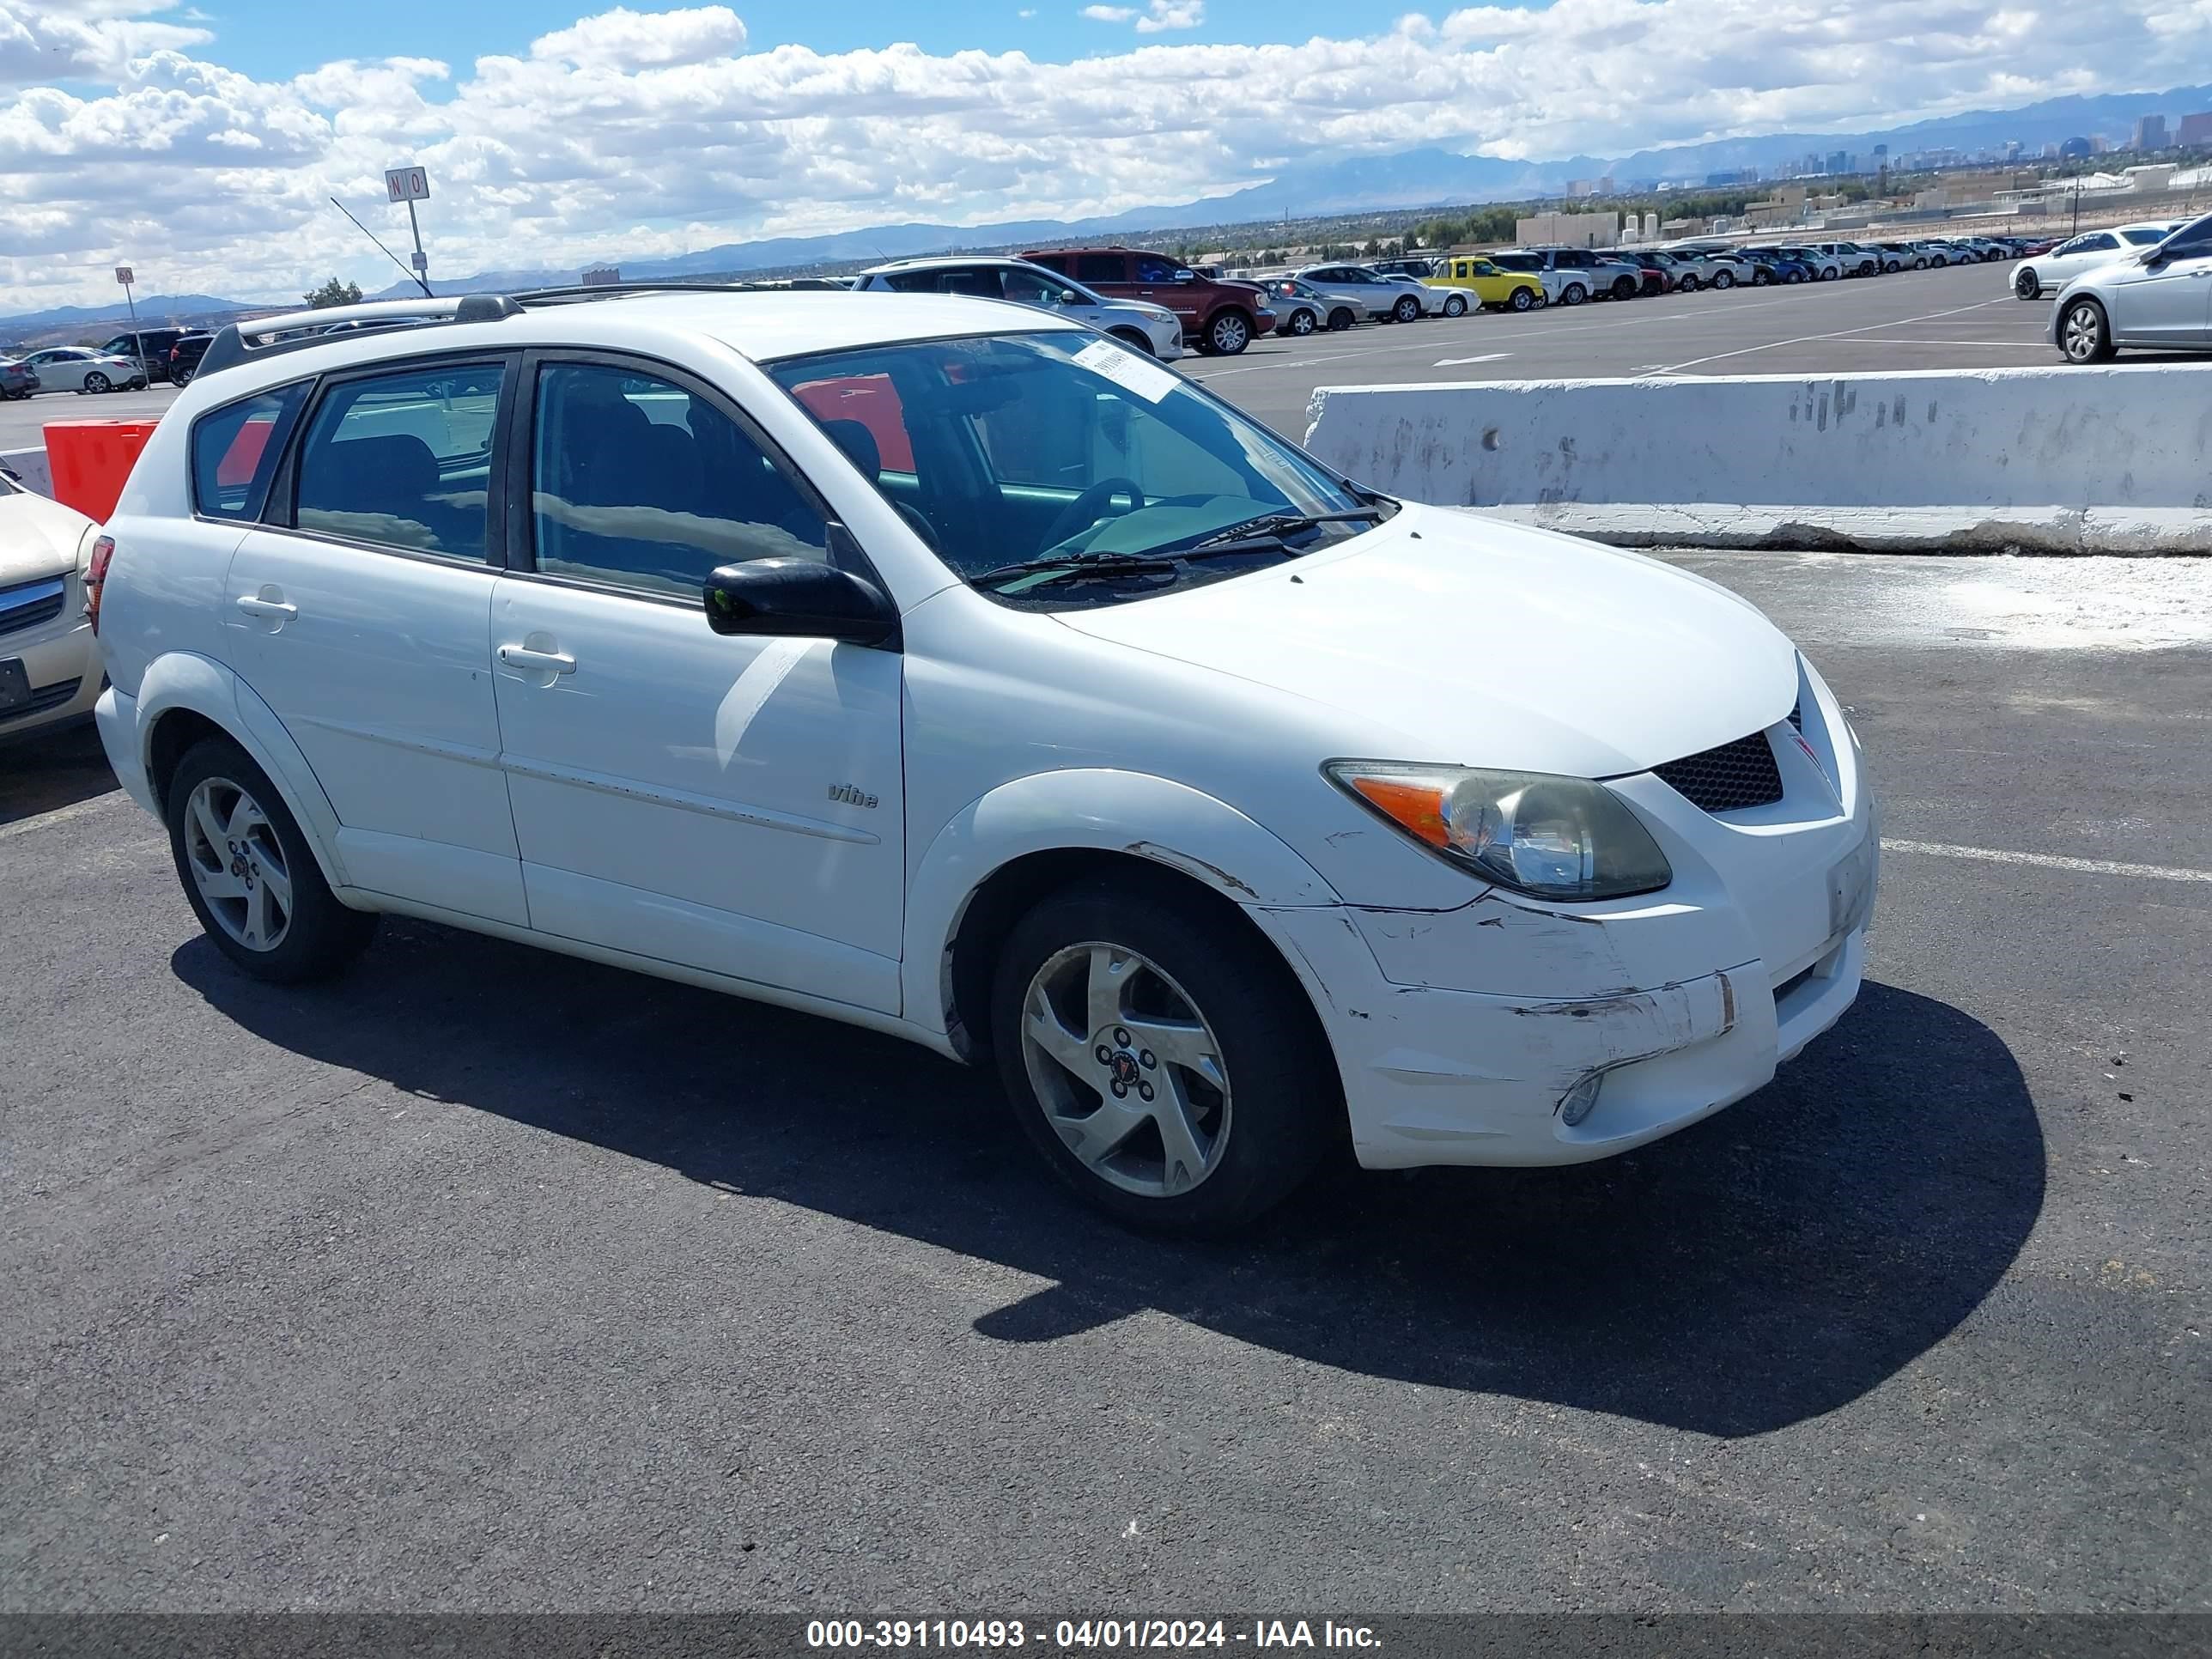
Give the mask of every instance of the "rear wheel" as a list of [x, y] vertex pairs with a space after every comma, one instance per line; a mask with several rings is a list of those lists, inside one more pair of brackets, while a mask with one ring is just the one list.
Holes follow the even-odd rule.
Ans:
[[112, 390], [112, 383], [106, 374], [98, 371], [94, 371], [86, 374], [82, 382], [82, 390], [92, 394], [103, 394]]
[[1467, 301], [1462, 296], [1454, 294], [1446, 299], [1442, 308], [1443, 315], [1447, 318], [1455, 319], [1464, 315], [1468, 309]]
[[1582, 283], [1569, 283], [1560, 296], [1561, 303], [1570, 307], [1582, 306], [1587, 297], [1587, 291]]
[[1419, 319], [1422, 310], [1421, 303], [1417, 297], [1408, 294], [1401, 296], [1392, 307], [1392, 316], [1400, 323], [1409, 323]]
[[1626, 301], [1638, 296], [1638, 280], [1624, 276], [1614, 280], [1610, 289], [1611, 297], [1616, 301]]
[[1225, 310], [1214, 317], [1207, 326], [1206, 342], [1211, 349], [1218, 355], [1232, 356], [1240, 355], [1251, 341], [1251, 325], [1242, 312]]
[[331, 893], [299, 827], [268, 778], [241, 748], [227, 738], [208, 738], [187, 750], [169, 785], [166, 806], [174, 861], [188, 901], [211, 941], [241, 970], [266, 981], [292, 983], [327, 976], [348, 965], [374, 936], [378, 917], [347, 908]]
[[1004, 1085], [1022, 1129], [1055, 1171], [1089, 1201], [1128, 1224], [1182, 1233], [1218, 1231], [1245, 1224], [1289, 1194], [1319, 1162], [1340, 1103], [1335, 1068], [1299, 985], [1258, 939], [1197, 917], [1153, 883], [1085, 883], [1043, 901], [1015, 927], [998, 965], [992, 1011], [994, 1048]]
[[2069, 303], [2061, 324], [2060, 340], [2063, 353], [2069, 362], [2080, 365], [2110, 361], [2116, 352], [2107, 316], [2096, 301], [2082, 297]]
[[177, 387], [181, 388], [188, 385], [194, 376], [196, 371], [192, 367], [179, 366], [172, 368], [169, 378]]
[[1516, 288], [1513, 291], [1509, 302], [1510, 308], [1516, 312], [1526, 312], [1536, 302], [1529, 289], [1523, 288]]
[[1944, 256], [1937, 255], [1929, 262], [1933, 268], [1940, 269], [1946, 268], [1948, 262]]

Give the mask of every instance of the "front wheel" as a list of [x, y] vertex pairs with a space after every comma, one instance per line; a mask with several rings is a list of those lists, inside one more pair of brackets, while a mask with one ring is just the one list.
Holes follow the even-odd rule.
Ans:
[[295, 821], [266, 775], [235, 742], [209, 737], [188, 750], [170, 783], [166, 805], [174, 863], [189, 902], [209, 938], [233, 963], [254, 978], [289, 984], [328, 976], [350, 963], [376, 930], [377, 916], [349, 909], [335, 898]]
[[1455, 295], [1447, 298], [1443, 306], [1443, 315], [1449, 319], [1455, 319], [1463, 316], [1468, 308], [1464, 298]]
[[1346, 331], [1355, 326], [1357, 320], [1356, 315], [1350, 308], [1340, 307], [1331, 312], [1328, 320], [1328, 325], [1332, 331]]
[[1930, 263], [1933, 268], [1939, 269], [1947, 268], [1948, 261], [1944, 257], [1937, 256]]
[[1577, 307], [1582, 305], [1587, 298], [1587, 292], [1582, 283], [1569, 283], [1561, 296], [1561, 303], [1570, 307]]
[[1638, 281], [1623, 276], [1614, 280], [1610, 289], [1611, 297], [1617, 301], [1622, 301], [1637, 297], [1638, 288]]
[[1696, 293], [1699, 285], [1695, 274], [1685, 272], [1677, 281], [1677, 291], [1683, 293]]
[[1419, 319], [1421, 314], [1422, 307], [1419, 300], [1412, 295], [1404, 295], [1392, 307], [1392, 315], [1399, 323], [1409, 323]]
[[2085, 364], [2108, 362], [2117, 351], [2106, 316], [2099, 302], [2084, 297], [2069, 304], [2061, 325], [2060, 339], [2063, 354], [2072, 363]]
[[1148, 356], [1155, 356], [1151, 342], [1140, 331], [1133, 330], [1117, 330], [1112, 331], [1112, 337], [1133, 350]]
[[1787, 280], [1791, 285], [1803, 283], [1808, 280], [1808, 274], [1801, 270], [1793, 270], [1788, 273]]
[[2032, 301], [2040, 297], [2040, 283], [2035, 272], [2031, 267], [2023, 267], [2017, 273], [2013, 284], [2016, 296], [2022, 301]]
[[1074, 886], [1042, 902], [1015, 927], [997, 967], [992, 1014], [994, 1051], [1008, 1098], [1024, 1133], [1057, 1173], [1091, 1203], [1130, 1224], [1181, 1233], [1219, 1232], [1247, 1224], [1295, 1190], [1319, 1162], [1341, 1104], [1334, 1065], [1298, 983], [1257, 938], [1196, 915], [1156, 884], [1103, 881]]
[[1724, 270], [1716, 273], [1712, 280], [1712, 285], [1716, 289], [1725, 290], [1733, 287], [1735, 280], [1731, 272]]
[[1293, 312], [1287, 325], [1288, 331], [1293, 336], [1302, 337], [1310, 336], [1316, 331], [1317, 324], [1315, 313], [1310, 310], [1301, 308]]
[[1527, 312], [1535, 302], [1529, 290], [1524, 288], [1516, 288], [1513, 291], [1509, 302], [1510, 308], [1516, 312]]
[[173, 385], [181, 389], [189, 384], [193, 378], [196, 372], [194, 368], [182, 366], [172, 368], [169, 378]]
[[1242, 313], [1232, 310], [1221, 313], [1212, 319], [1207, 327], [1206, 340], [1211, 349], [1218, 355], [1236, 356], [1244, 351], [1252, 338], [1250, 325]]

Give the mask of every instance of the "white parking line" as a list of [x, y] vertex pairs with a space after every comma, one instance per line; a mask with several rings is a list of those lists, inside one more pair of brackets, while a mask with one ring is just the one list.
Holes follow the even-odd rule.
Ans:
[[1930, 321], [2014, 302], [2007, 296], [1999, 296], [1972, 304], [1912, 317], [1889, 319], [1868, 325], [1747, 346], [1671, 365], [1662, 372], [1677, 373], [1712, 362], [1799, 344], [1839, 341], [1899, 326]]
[[2092, 873], [2194, 883], [2212, 883], [2212, 870], [2206, 870], [2037, 854], [1942, 843], [1883, 838], [1882, 851], [1925, 854]]
[[1512, 354], [1504, 352], [1494, 352], [1477, 356], [1448, 358], [1437, 361], [1433, 366], [1438, 368], [1474, 364], [1504, 360], [1510, 357]]

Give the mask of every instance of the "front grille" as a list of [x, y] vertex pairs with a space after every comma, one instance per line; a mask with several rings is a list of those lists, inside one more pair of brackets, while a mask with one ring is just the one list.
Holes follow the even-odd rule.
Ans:
[[1783, 786], [1772, 747], [1762, 731], [1688, 757], [1654, 767], [1655, 774], [1697, 806], [1708, 812], [1717, 813], [1767, 805], [1783, 799]]
[[82, 678], [72, 678], [35, 690], [28, 702], [0, 712], [0, 724], [14, 721], [67, 703], [76, 696], [82, 684]]
[[46, 623], [60, 615], [65, 604], [66, 585], [64, 579], [57, 577], [0, 589], [0, 635], [17, 631]]

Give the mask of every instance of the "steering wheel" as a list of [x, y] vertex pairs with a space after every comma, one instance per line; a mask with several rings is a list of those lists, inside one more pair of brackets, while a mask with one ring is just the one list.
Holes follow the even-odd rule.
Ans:
[[1116, 477], [1100, 480], [1082, 492], [1054, 521], [1042, 546], [1053, 548], [1100, 520], [1115, 494], [1125, 494], [1132, 499], [1131, 513], [1146, 506], [1146, 497], [1132, 479]]

